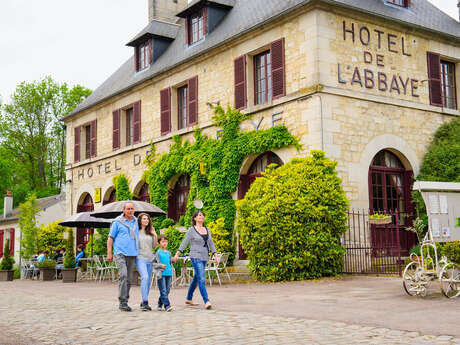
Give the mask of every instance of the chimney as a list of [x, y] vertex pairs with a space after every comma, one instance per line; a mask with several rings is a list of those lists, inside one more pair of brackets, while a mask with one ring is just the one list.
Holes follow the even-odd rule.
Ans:
[[10, 190], [7, 190], [7, 192], [5, 196], [4, 197], [4, 214], [3, 218], [6, 218], [12, 214], [13, 206], [13, 195], [12, 195]]
[[186, 0], [148, 0], [149, 19], [149, 23], [153, 20], [157, 20], [164, 21], [175, 24], [180, 19], [175, 15], [187, 6], [190, 1]]

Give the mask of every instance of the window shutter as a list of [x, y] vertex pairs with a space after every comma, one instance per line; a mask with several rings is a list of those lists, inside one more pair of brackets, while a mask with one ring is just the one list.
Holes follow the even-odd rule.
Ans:
[[436, 106], [442, 106], [442, 99], [441, 78], [440, 55], [436, 53], [427, 52], [427, 66], [428, 70], [429, 90], [429, 94], [430, 104]]
[[198, 76], [196, 76], [188, 80], [188, 109], [187, 116], [188, 114], [187, 124], [188, 126], [196, 124], [198, 121]]
[[242, 200], [249, 189], [250, 185], [249, 175], [240, 175], [238, 190], [238, 200]]
[[284, 37], [282, 39], [275, 41], [270, 44], [271, 65], [272, 81], [272, 98], [275, 99], [280, 97], [285, 96], [285, 69], [284, 46]]
[[0, 257], [3, 257], [3, 247], [4, 249], [3, 240], [4, 230], [0, 230]]
[[12, 228], [10, 230], [10, 255], [13, 256], [14, 256], [14, 252], [15, 238], [15, 230], [16, 229]]
[[97, 120], [93, 120], [92, 122], [91, 120], [90, 130], [91, 148], [91, 157], [96, 157], [97, 155]]
[[118, 110], [113, 111], [113, 150], [119, 149], [120, 147], [120, 113], [121, 113], [120, 109], [116, 109]]
[[80, 145], [81, 139], [81, 126], [78, 126], [74, 128], [74, 162], [79, 162], [80, 160], [80, 149], [81, 143]]
[[160, 115], [161, 135], [168, 134], [171, 130], [171, 88], [167, 88], [160, 91]]
[[173, 190], [169, 190], [168, 197], [168, 218], [175, 220], [176, 220], [176, 205], [175, 201], [174, 190], [172, 189]]
[[153, 41], [151, 38], [148, 42], [149, 54], [149, 64], [152, 64], [153, 62]]
[[139, 71], [139, 50], [137, 46], [135, 47], [134, 48], [134, 56], [135, 70], [136, 72]]
[[190, 17], [187, 17], [185, 20], [185, 36], [186, 44], [189, 45], [190, 43], [190, 27], [189, 29], [190, 21]]
[[204, 6], [202, 15], [203, 17], [203, 35], [206, 35], [208, 32], [208, 8]]
[[138, 101], [134, 103], [133, 108], [133, 144], [138, 144], [141, 140], [141, 101]]
[[234, 60], [234, 80], [235, 86], [234, 84], [235, 92], [235, 108], [240, 110], [246, 107], [247, 103], [247, 99], [246, 76], [246, 56], [244, 55]]

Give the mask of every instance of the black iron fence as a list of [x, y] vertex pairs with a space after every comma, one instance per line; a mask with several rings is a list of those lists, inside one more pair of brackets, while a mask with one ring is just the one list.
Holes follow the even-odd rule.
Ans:
[[416, 244], [416, 236], [411, 232], [404, 229], [412, 225], [413, 215], [396, 211], [385, 213], [391, 216], [391, 223], [378, 225], [369, 223], [369, 212], [365, 210], [350, 210], [348, 213], [348, 229], [342, 238], [342, 244], [346, 250], [344, 257], [344, 264], [343, 273], [360, 274], [397, 274], [401, 275], [405, 260], [409, 255], [409, 251], [412, 246]]

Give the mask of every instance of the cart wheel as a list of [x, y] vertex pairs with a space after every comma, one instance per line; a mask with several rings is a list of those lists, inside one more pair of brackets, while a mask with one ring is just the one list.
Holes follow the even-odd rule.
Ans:
[[419, 274], [420, 268], [420, 263], [415, 261], [408, 264], [404, 270], [403, 275], [403, 286], [407, 294], [411, 296], [418, 295], [420, 294], [420, 272]]
[[442, 268], [439, 279], [440, 280], [441, 290], [444, 295], [449, 298], [454, 298], [460, 296], [460, 270], [459, 266], [453, 263], [448, 263]]

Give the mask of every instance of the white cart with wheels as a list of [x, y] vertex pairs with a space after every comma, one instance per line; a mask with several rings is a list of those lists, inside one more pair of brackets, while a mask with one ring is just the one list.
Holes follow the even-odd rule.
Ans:
[[405, 268], [403, 274], [403, 286], [406, 292], [412, 296], [425, 296], [429, 285], [434, 280], [439, 280], [442, 292], [446, 297], [451, 298], [460, 296], [460, 266], [455, 263], [450, 262], [444, 257], [438, 260], [438, 254], [436, 242], [456, 241], [460, 240], [460, 183], [434, 182], [418, 181], [414, 183], [414, 190], [419, 190], [421, 193], [426, 206], [429, 220], [429, 224], [428, 231], [421, 245], [420, 256], [411, 253], [411, 261]]

